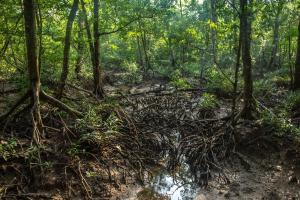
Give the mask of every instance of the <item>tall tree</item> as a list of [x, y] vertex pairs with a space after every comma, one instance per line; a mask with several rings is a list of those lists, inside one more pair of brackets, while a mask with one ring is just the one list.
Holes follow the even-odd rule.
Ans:
[[65, 86], [69, 71], [69, 56], [70, 50], [71, 36], [73, 23], [75, 19], [78, 8], [79, 0], [74, 0], [73, 3], [68, 19], [66, 27], [65, 39], [64, 46], [63, 60], [63, 64], [62, 71], [60, 81], [60, 86], [58, 89], [57, 97], [60, 98], [62, 97], [63, 91]]
[[39, 140], [39, 134], [42, 130], [43, 126], [40, 111], [40, 89], [41, 85], [40, 78], [40, 73], [38, 65], [37, 49], [36, 26], [36, 19], [35, 4], [34, 0], [23, 0], [24, 11], [25, 27], [26, 46], [27, 52], [27, 65], [29, 80], [29, 91], [32, 95], [31, 101], [33, 106], [31, 110], [32, 123], [34, 129], [33, 134], [33, 138], [37, 143]]
[[80, 78], [80, 74], [82, 66], [83, 58], [84, 49], [83, 32], [83, 18], [82, 11], [81, 11], [78, 16], [78, 25], [79, 29], [78, 32], [77, 55], [75, 67], [75, 73], [78, 79]]
[[211, 0], [211, 21], [213, 24], [212, 28], [211, 29], [211, 43], [212, 41], [211, 51], [213, 58], [213, 62], [216, 63], [217, 61], [217, 33], [216, 28], [217, 20], [216, 5], [217, 1], [215, 0]]
[[255, 109], [255, 104], [253, 96], [253, 89], [252, 68], [252, 64], [250, 51], [251, 45], [251, 20], [249, 19], [251, 15], [250, 8], [251, 10], [251, 0], [240, 0], [240, 33], [241, 37], [242, 57], [243, 69], [244, 87], [243, 92], [244, 102], [243, 109], [241, 113], [241, 116], [246, 119], [252, 119], [253, 117], [253, 112]]
[[274, 66], [278, 65], [277, 55], [279, 44], [279, 35], [280, 21], [280, 17], [283, 7], [283, 0], [282, 2], [281, 0], [276, 3], [277, 8], [274, 10], [276, 10], [275, 17], [273, 32], [273, 39], [272, 48], [271, 57], [269, 63], [269, 68], [273, 68]]
[[94, 65], [94, 63], [95, 59], [94, 61], [94, 51], [93, 40], [90, 27], [88, 19], [87, 10], [86, 12], [85, 4], [84, 0], [80, 0], [81, 2], [83, 18], [85, 26], [87, 36], [88, 40], [89, 47], [90, 53], [91, 62], [94, 68], [95, 63]]
[[41, 114], [40, 109], [40, 100], [41, 100], [61, 109], [74, 116], [78, 117], [82, 117], [81, 113], [71, 108], [60, 101], [50, 96], [44, 92], [41, 88], [40, 73], [40, 69], [38, 63], [37, 42], [36, 19], [36, 14], [35, 10], [36, 6], [35, 0], [23, 0], [25, 28], [26, 47], [28, 78], [29, 76], [29, 88], [27, 92], [5, 113], [0, 116], [0, 122], [5, 121], [18, 107], [24, 103], [26, 99], [30, 98], [31, 100], [30, 107], [31, 105], [30, 114], [33, 127], [33, 140], [37, 143], [39, 143], [40, 136], [43, 136], [43, 127]]
[[295, 65], [294, 82], [294, 90], [299, 90], [300, 88], [300, 16], [299, 16], [298, 33], [298, 39], [297, 48], [296, 61]]
[[82, 9], [83, 13], [83, 17], [85, 25], [86, 32], [87, 34], [91, 60], [93, 67], [93, 77], [94, 81], [93, 82], [94, 87], [94, 91], [93, 91], [95, 95], [101, 98], [105, 95], [103, 90], [101, 73], [100, 64], [100, 54], [99, 50], [100, 46], [99, 37], [100, 36], [99, 31], [99, 4], [99, 0], [94, 0], [94, 24], [93, 22], [94, 28], [94, 37], [92, 37], [92, 36], [88, 20], [88, 17], [86, 9], [84, 0], [80, 0], [81, 2]]
[[101, 98], [104, 97], [104, 92], [102, 82], [101, 72], [100, 65], [100, 53], [99, 49], [100, 47], [99, 36], [100, 38], [99, 29], [99, 0], [95, 0], [93, 1], [94, 3], [94, 67], [93, 65], [94, 74], [93, 72], [94, 78], [94, 93], [96, 96]]

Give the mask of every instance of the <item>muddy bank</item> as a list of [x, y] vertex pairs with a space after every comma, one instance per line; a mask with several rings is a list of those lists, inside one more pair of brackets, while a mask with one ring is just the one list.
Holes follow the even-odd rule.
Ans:
[[[87, 199], [138, 200], [158, 200], [169, 199], [173, 200], [234, 199], [299, 199], [299, 154], [299, 146], [287, 137], [279, 137], [269, 131], [258, 122], [239, 121], [236, 131], [241, 135], [241, 143], [237, 145], [233, 139], [233, 133], [228, 116], [231, 108], [230, 100], [216, 97], [201, 90], [176, 90], [169, 86], [162, 86], [158, 84], [151, 86], [151, 84], [144, 86], [136, 86], [132, 88], [126, 88], [126, 92], [118, 87], [111, 87], [111, 91], [116, 96], [101, 103], [98, 110], [90, 110], [91, 118], [87, 118], [81, 124], [71, 119], [65, 119], [50, 110], [44, 118], [45, 125], [53, 128], [46, 131], [47, 135], [40, 149], [33, 148], [30, 144], [30, 130], [26, 129], [26, 121], [17, 119], [18, 129], [13, 124], [9, 125], [6, 134], [7, 138], [0, 138], [1, 145], [5, 146], [6, 153], [14, 156], [0, 159], [1, 165], [0, 172], [1, 198], [6, 199]], [[70, 89], [70, 93], [77, 98], [85, 99], [93, 103], [94, 107], [100, 104], [93, 99], [77, 91]], [[102, 116], [100, 121], [94, 116]], [[208, 105], [205, 97], [210, 100]], [[87, 122], [89, 126], [82, 124]], [[7, 139], [12, 136], [13, 140]], [[10, 130], [19, 130], [14, 132]]]
[[[197, 186], [189, 174], [188, 168], [183, 172], [173, 175], [165, 169], [161, 169], [155, 177], [147, 182], [147, 186], [133, 185], [127, 187], [123, 194], [113, 199], [132, 200], [146, 199], [153, 200], [165, 199], [176, 200], [203, 200], [226, 199], [254, 199], [276, 200], [285, 199], [300, 199], [300, 157], [299, 151], [290, 149], [285, 150], [283, 145], [280, 151], [268, 146], [261, 148], [258, 146], [264, 145], [262, 141], [257, 141], [259, 142], [255, 145], [256, 151], [251, 151], [251, 148], [242, 150], [243, 153], [238, 153], [238, 155], [231, 157], [226, 163], [224, 170], [228, 179], [226, 181], [216, 178], [210, 182], [208, 186], [204, 188]], [[297, 151], [298, 156], [294, 155]]]

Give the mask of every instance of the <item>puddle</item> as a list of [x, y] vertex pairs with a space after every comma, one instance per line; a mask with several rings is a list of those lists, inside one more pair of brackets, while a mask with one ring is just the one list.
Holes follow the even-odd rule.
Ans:
[[171, 200], [192, 200], [196, 197], [197, 193], [196, 185], [190, 183], [193, 181], [189, 178], [185, 177], [182, 178], [178, 177], [174, 178], [174, 177], [163, 171], [160, 175], [155, 177], [151, 184], [151, 189], [152, 187], [153, 191]]
[[143, 186], [137, 187], [128, 188], [128, 192], [127, 197], [122, 197], [119, 199], [126, 200], [146, 200], [144, 199], [151, 200], [194, 200], [198, 193], [198, 189], [197, 185], [193, 183], [192, 179], [189, 175], [187, 166], [185, 166], [184, 169], [178, 170], [180, 171], [174, 174], [174, 175], [169, 173], [166, 169], [155, 170], [155, 176], [145, 184], [147, 186], [141, 187]]

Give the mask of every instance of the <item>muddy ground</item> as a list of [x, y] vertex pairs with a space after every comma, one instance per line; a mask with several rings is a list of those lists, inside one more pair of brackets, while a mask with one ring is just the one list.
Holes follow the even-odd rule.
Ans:
[[[59, 148], [71, 146], [63, 143], [73, 135], [68, 135], [68, 131], [50, 134], [45, 143], [48, 148], [46, 157], [48, 161], [54, 161], [52, 168], [41, 174], [39, 169], [28, 163], [25, 157], [23, 149], [30, 148], [30, 139], [13, 132], [14, 137], [21, 137], [18, 141], [19, 157], [6, 160], [2, 158], [0, 164], [1, 176], [0, 195], [1, 199], [101, 199], [124, 200], [158, 200], [169, 199], [173, 200], [248, 199], [300, 199], [300, 145], [297, 137], [285, 136], [278, 136], [272, 132], [272, 128], [262, 126], [261, 121], [240, 121], [236, 130], [241, 136], [241, 142], [234, 147], [232, 152], [226, 161], [222, 162], [222, 171], [212, 171], [212, 175], [207, 185], [200, 187], [196, 183], [191, 174], [188, 165], [183, 165], [177, 171], [169, 170], [168, 162], [172, 159], [167, 153], [158, 158], [154, 158], [155, 162], [150, 162], [142, 168], [143, 172], [139, 172], [118, 161], [114, 162], [109, 159], [116, 151], [106, 151], [102, 152], [103, 159], [100, 164], [94, 156], [101, 156], [93, 152], [93, 156], [89, 157], [76, 156], [71, 158], [61, 152]], [[149, 100], [142, 100], [150, 104], [154, 95], [157, 102], [174, 92], [174, 88], [169, 88], [159, 83], [150, 82], [141, 85], [127, 86], [106, 86], [106, 91], [113, 95], [123, 94], [122, 98], [130, 98], [129, 102], [133, 102], [142, 96], [149, 96]], [[225, 118], [230, 112], [230, 99], [219, 97], [219, 106], [213, 110], [213, 116], [219, 118]], [[15, 93], [10, 93], [0, 95], [0, 105], [1, 112], [17, 98]], [[0, 138], [2, 144], [7, 142], [4, 135]], [[202, 90], [187, 97], [201, 95]], [[84, 96], [77, 91], [75, 96]], [[69, 93], [75, 94], [70, 88]], [[19, 126], [19, 131], [24, 130]], [[179, 96], [185, 96], [181, 92]], [[150, 93], [159, 90], [163, 91]], [[127, 109], [129, 114], [131, 109]]]

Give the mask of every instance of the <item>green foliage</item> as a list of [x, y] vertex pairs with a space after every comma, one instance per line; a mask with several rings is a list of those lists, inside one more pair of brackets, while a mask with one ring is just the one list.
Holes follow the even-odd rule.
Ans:
[[78, 120], [75, 126], [82, 134], [78, 144], [72, 146], [68, 151], [69, 154], [75, 155], [79, 153], [84, 153], [80, 144], [84, 142], [95, 144], [99, 147], [118, 137], [120, 134], [119, 130], [122, 124], [122, 120], [120, 120], [115, 111], [116, 106], [115, 104], [107, 103], [103, 102], [101, 105], [89, 108], [89, 110], [85, 113], [84, 118]]
[[200, 105], [202, 108], [209, 109], [213, 109], [217, 107], [218, 105], [218, 101], [216, 96], [212, 94], [208, 93], [203, 93], [202, 97], [201, 95], [201, 100]]
[[[230, 92], [233, 90], [232, 85], [232, 83], [225, 77], [224, 76], [216, 67], [212, 67], [206, 70], [206, 76], [209, 81], [207, 85], [208, 88], [214, 89], [219, 88], [217, 89], [222, 89], [223, 91]], [[226, 71], [225, 74], [229, 74], [233, 72], [228, 71], [230, 72], [227, 73]], [[230, 77], [229, 75], [228, 77]]]
[[276, 112], [276, 115], [267, 110], [264, 110], [262, 113], [261, 119], [264, 126], [271, 127], [275, 134], [279, 135], [290, 134], [300, 134], [300, 129], [296, 127], [292, 124], [291, 119], [289, 116], [289, 114], [286, 110], [282, 110], [278, 112]]
[[285, 109], [290, 111], [296, 109], [300, 107], [300, 92], [291, 92], [287, 94], [287, 97], [284, 104], [283, 104]]
[[263, 124], [271, 126], [275, 131], [276, 133], [280, 135], [287, 134], [300, 134], [300, 128], [296, 127], [292, 122], [292, 113], [295, 109], [299, 108], [300, 102], [300, 93], [298, 92], [291, 92], [287, 94], [286, 93], [286, 97], [282, 103], [277, 106], [273, 109], [273, 111], [268, 110], [264, 110], [262, 113], [262, 120]]
[[0, 157], [1, 157], [6, 161], [11, 158], [16, 157], [16, 153], [17, 141], [15, 138], [11, 138], [7, 140], [0, 140]]
[[186, 78], [182, 77], [182, 75], [179, 69], [175, 70], [171, 75], [171, 85], [172, 85], [177, 88], [182, 89], [186, 89], [191, 87], [190, 83], [188, 82]]
[[195, 76], [199, 75], [199, 64], [197, 63], [188, 63], [184, 65], [181, 68], [181, 69], [183, 72], [183, 74], [186, 74], [188, 76]]
[[91, 171], [86, 171], [86, 177], [90, 178], [98, 176], [97, 172]]
[[109, 116], [101, 125], [100, 123], [101, 128], [93, 131], [89, 133], [83, 134], [80, 140], [83, 142], [84, 141], [90, 142], [91, 143], [99, 145], [97, 146], [102, 146], [102, 144], [107, 143], [115, 138], [120, 135], [119, 130], [120, 124], [121, 126], [121, 121], [116, 117], [117, 116], [113, 113], [109, 115]]
[[86, 152], [84, 148], [79, 144], [75, 143], [70, 144], [72, 145], [67, 149], [67, 154], [71, 156], [76, 156], [81, 154], [85, 154]]
[[290, 84], [290, 74], [289, 69], [285, 68], [281, 68], [281, 69], [274, 71], [265, 73], [264, 76], [264, 78], [254, 81], [253, 87], [256, 95], [262, 95], [266, 97], [270, 97], [277, 92], [279, 87], [281, 87], [288, 88]]
[[262, 79], [255, 81], [253, 84], [254, 92], [258, 95], [270, 95], [270, 93], [273, 93], [276, 88], [276, 85], [269, 79]]
[[46, 146], [38, 145], [40, 146], [35, 145], [31, 145], [30, 147], [26, 149], [26, 159], [29, 164], [30, 162], [30, 165], [36, 165], [45, 168], [49, 168], [53, 167], [53, 163], [52, 161], [42, 160], [41, 157], [41, 152], [46, 151], [47, 151], [45, 147]]

